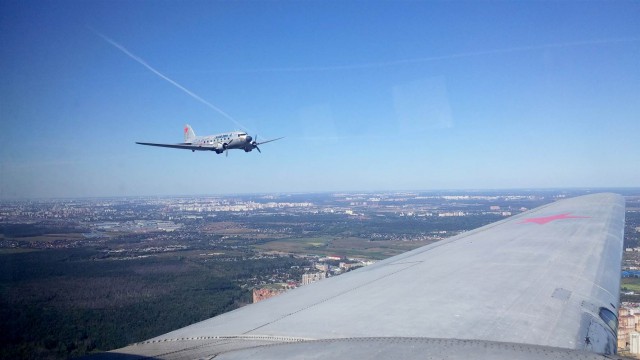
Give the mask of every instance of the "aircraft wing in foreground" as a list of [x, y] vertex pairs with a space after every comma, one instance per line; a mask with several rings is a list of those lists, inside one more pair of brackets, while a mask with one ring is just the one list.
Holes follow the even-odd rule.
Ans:
[[219, 359], [274, 359], [293, 358], [316, 359], [360, 358], [437, 359], [584, 359], [609, 358], [616, 350], [617, 319], [624, 224], [624, 198], [614, 194], [595, 194], [559, 201], [385, 260], [364, 268], [295, 289], [277, 297], [241, 308], [140, 343], [99, 355], [105, 358], [125, 359], [141, 357], [164, 359], [214, 358]]

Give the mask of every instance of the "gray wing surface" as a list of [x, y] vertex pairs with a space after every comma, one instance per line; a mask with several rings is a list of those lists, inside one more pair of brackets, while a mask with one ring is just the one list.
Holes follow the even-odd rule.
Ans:
[[285, 137], [281, 137], [277, 138], [261, 142], [256, 144], [256, 145], [260, 145], [275, 141], [279, 140], [284, 138]]
[[624, 225], [624, 198], [614, 194], [595, 194], [559, 201], [385, 260], [364, 268], [298, 288], [281, 295], [103, 355], [109, 357], [140, 355], [151, 358], [174, 359], [206, 358], [227, 359], [258, 358], [309, 358], [328, 359], [342, 357], [357, 358], [538, 359], [602, 358], [602, 354], [614, 354], [616, 349], [617, 311], [619, 300], [620, 272]]
[[214, 149], [210, 146], [204, 146], [188, 144], [168, 144], [152, 143], [136, 142], [136, 144], [151, 146], [182, 149], [195, 150], [212, 150]]

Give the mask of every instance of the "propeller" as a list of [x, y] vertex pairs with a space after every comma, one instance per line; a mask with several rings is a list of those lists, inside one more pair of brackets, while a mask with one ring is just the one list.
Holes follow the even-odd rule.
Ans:
[[252, 141], [252, 146], [256, 149], [257, 149], [260, 154], [261, 152], [261, 151], [259, 147], [258, 148], [258, 144], [257, 140], [258, 136], [256, 133], [255, 139], [256, 140]]

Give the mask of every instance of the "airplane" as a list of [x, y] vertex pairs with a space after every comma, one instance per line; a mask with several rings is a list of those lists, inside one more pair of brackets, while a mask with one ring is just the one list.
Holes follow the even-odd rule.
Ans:
[[145, 341], [97, 355], [100, 359], [328, 359], [348, 358], [363, 359], [620, 359], [616, 354], [621, 261], [623, 246], [625, 206], [624, 198], [618, 194], [602, 193], [561, 200], [384, 260], [363, 268], [294, 289], [276, 297], [240, 308]]
[[261, 149], [257, 146], [281, 139], [282, 137], [261, 142], [257, 142], [257, 137], [254, 139], [245, 132], [235, 131], [213, 135], [203, 136], [197, 136], [190, 125], [186, 124], [184, 128], [184, 142], [176, 144], [164, 144], [156, 143], [136, 142], [136, 144], [171, 148], [185, 149], [192, 150], [192, 152], [199, 151], [214, 151], [218, 154], [225, 152], [227, 156], [230, 149], [241, 149], [246, 152], [250, 152], [256, 148], [261, 154]]

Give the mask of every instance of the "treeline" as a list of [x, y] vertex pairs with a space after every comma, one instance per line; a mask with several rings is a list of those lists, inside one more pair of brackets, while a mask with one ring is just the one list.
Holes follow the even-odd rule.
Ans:
[[[234, 267], [227, 264], [218, 267], [211, 263], [203, 266], [178, 256], [118, 261], [93, 260], [96, 252], [88, 249], [75, 250], [52, 250], [0, 256], [0, 358], [47, 359], [69, 358], [97, 351], [113, 349], [150, 338], [233, 309], [251, 300], [249, 292], [242, 289], [233, 281]], [[268, 267], [277, 266], [270, 261], [254, 260]], [[254, 265], [258, 270], [262, 265]]]
[[35, 224], [6, 224], [0, 225], [0, 234], [2, 234], [6, 237], [13, 238], [39, 236], [54, 233], [75, 233], [82, 232], [82, 230], [72, 226], [60, 225], [53, 226], [45, 223]]
[[279, 272], [288, 272], [294, 266], [304, 267], [309, 265], [308, 260], [298, 259], [291, 256], [290, 257], [268, 258], [257, 260], [220, 261], [209, 261], [202, 264], [208, 268], [220, 274], [226, 278], [238, 281], [254, 277], [259, 274], [271, 274]]
[[636, 211], [626, 211], [625, 216], [625, 225], [624, 248], [634, 248], [640, 246], [640, 238], [635, 230], [636, 228], [640, 227], [640, 212]]

